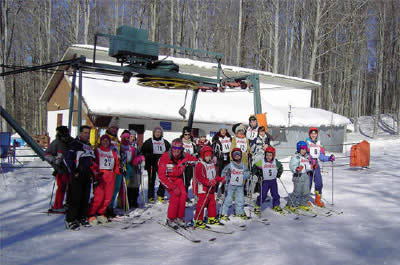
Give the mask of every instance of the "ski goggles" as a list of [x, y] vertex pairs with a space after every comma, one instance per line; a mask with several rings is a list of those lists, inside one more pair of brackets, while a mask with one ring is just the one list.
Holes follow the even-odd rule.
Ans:
[[240, 158], [242, 154], [240, 153], [242, 152], [236, 151], [234, 152], [233, 152], [232, 156], [235, 157], [236, 156], [240, 156]]
[[183, 147], [179, 146], [172, 146], [172, 150], [178, 150], [179, 151], [183, 149]]

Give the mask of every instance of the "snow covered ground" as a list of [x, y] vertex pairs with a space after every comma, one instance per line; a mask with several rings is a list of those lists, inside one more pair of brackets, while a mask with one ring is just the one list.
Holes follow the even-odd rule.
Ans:
[[[338, 158], [335, 164], [343, 166], [334, 167], [334, 206], [345, 211], [341, 215], [310, 217], [303, 217], [299, 220], [294, 220], [292, 216], [277, 216], [265, 208], [262, 215], [270, 220], [271, 225], [267, 226], [257, 222], [247, 221], [248, 229], [244, 231], [235, 231], [232, 235], [217, 234], [203, 231], [200, 235], [203, 240], [216, 235], [217, 240], [213, 242], [204, 240], [200, 244], [191, 243], [158, 224], [156, 220], [165, 218], [167, 205], [156, 205], [149, 211], [155, 219], [135, 228], [124, 230], [119, 223], [88, 228], [75, 232], [65, 230], [62, 215], [49, 215], [41, 213], [48, 209], [53, 182], [50, 169], [19, 169], [0, 175], [0, 234], [1, 238], [0, 264], [175, 264], [305, 264], [309, 265], [340, 264], [384, 264], [391, 265], [400, 264], [400, 208], [398, 204], [400, 197], [400, 138], [386, 136], [376, 140], [371, 140], [371, 164], [369, 169], [350, 169], [347, 165], [349, 158], [342, 158], [349, 153], [337, 154]], [[324, 198], [329, 206], [332, 191], [330, 163], [326, 163], [323, 169], [324, 183]], [[293, 190], [290, 173], [286, 171], [281, 178], [288, 190]], [[347, 142], [359, 141], [365, 137], [361, 135], [350, 134]], [[44, 166], [44, 162], [34, 160], [28, 166]], [[287, 195], [281, 184], [278, 182], [281, 198]], [[285, 204], [285, 199], [281, 199], [281, 204]], [[192, 216], [188, 208], [187, 215]], [[270, 206], [267, 202], [264, 207]]]

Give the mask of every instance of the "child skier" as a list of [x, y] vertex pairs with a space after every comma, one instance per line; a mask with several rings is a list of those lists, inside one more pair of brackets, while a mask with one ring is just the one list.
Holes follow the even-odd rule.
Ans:
[[158, 175], [161, 183], [167, 190], [170, 195], [167, 218], [167, 225], [176, 228], [179, 226], [185, 226], [184, 216], [185, 218], [185, 204], [187, 197], [187, 195], [183, 180], [183, 173], [187, 165], [196, 161], [198, 159], [184, 152], [183, 151], [183, 145], [181, 139], [178, 138], [172, 141], [171, 150], [163, 154], [159, 160], [158, 169]]
[[206, 135], [201, 135], [197, 140], [195, 144], [196, 144], [196, 149], [197, 147], [196, 153], [199, 154], [200, 154], [203, 147], [207, 146], [211, 146], [209, 141], [207, 139]]
[[[188, 154], [192, 156], [197, 156], [197, 149], [196, 145], [193, 141], [193, 138], [191, 134], [191, 128], [185, 126], [183, 129], [181, 137], [180, 137], [182, 141], [183, 145], [183, 151]], [[194, 169], [193, 165], [189, 165], [185, 168], [184, 175], [184, 182], [186, 190], [187, 193], [188, 191], [189, 186], [190, 187], [193, 176], [193, 173]], [[188, 197], [186, 202], [191, 203], [191, 202]]]
[[312, 166], [312, 170], [309, 174], [310, 181], [309, 186], [311, 191], [312, 181], [314, 181], [315, 188], [315, 199], [314, 204], [320, 207], [324, 207], [324, 203], [321, 200], [322, 191], [323, 185], [322, 177], [320, 169], [318, 162], [318, 159], [324, 162], [331, 161], [335, 161], [335, 157], [332, 153], [330, 156], [325, 156], [325, 152], [323, 147], [318, 139], [318, 128], [312, 126], [309, 130], [309, 138], [306, 139], [308, 149], [312, 158], [311, 162]]
[[[233, 150], [233, 149], [238, 148], [241, 150], [242, 154], [241, 159], [241, 161], [247, 168], [248, 164], [248, 157], [250, 150], [249, 140], [246, 138], [244, 125], [240, 125], [235, 128], [235, 135], [232, 140], [231, 149], [231, 155]], [[232, 156], [231, 159], [233, 158]]]
[[[224, 167], [230, 163], [230, 154], [231, 144], [232, 138], [227, 130], [227, 129], [226, 125], [222, 125], [217, 133], [213, 136], [212, 141], [212, 148], [215, 156], [217, 160], [216, 165], [217, 163], [217, 175], [221, 176], [222, 171]], [[223, 184], [221, 187], [221, 193], [223, 194], [225, 190]]]
[[249, 171], [247, 167], [242, 161], [242, 151], [238, 148], [234, 148], [231, 153], [232, 162], [225, 167], [222, 172], [222, 177], [226, 179], [228, 185], [227, 190], [227, 195], [224, 202], [222, 210], [222, 215], [221, 219], [226, 221], [229, 220], [228, 215], [228, 211], [232, 204], [232, 199], [235, 195], [235, 208], [236, 216], [240, 217], [245, 220], [248, 219], [244, 211], [244, 192], [243, 188], [244, 180], [248, 179], [250, 175]]
[[250, 142], [254, 140], [257, 137], [259, 125], [258, 124], [257, 119], [255, 115], [251, 115], [249, 118], [249, 125], [246, 131], [246, 137]]
[[137, 155], [137, 151], [130, 143], [130, 133], [126, 132], [121, 135], [121, 158], [125, 157], [126, 164], [123, 166], [126, 167], [126, 173], [125, 175], [127, 180], [127, 195], [129, 203], [129, 208], [138, 208], [137, 199], [139, 194], [139, 190], [140, 182], [141, 181], [140, 177], [135, 170], [135, 167], [139, 164], [144, 160], [144, 156], [140, 155], [140, 156]]
[[270, 189], [273, 200], [273, 210], [277, 212], [282, 212], [280, 205], [280, 197], [278, 191], [277, 182], [277, 178], [280, 178], [283, 172], [283, 168], [281, 163], [275, 158], [275, 148], [268, 146], [265, 151], [265, 158], [255, 163], [256, 167], [261, 170], [261, 174], [262, 178], [261, 183], [261, 194], [257, 198], [255, 208], [255, 213], [260, 215], [261, 211], [261, 206], [266, 199], [268, 192]]
[[293, 174], [292, 180], [294, 184], [294, 189], [293, 193], [289, 197], [288, 203], [286, 207], [289, 210], [294, 211], [296, 207], [303, 210], [307, 210], [310, 208], [307, 206], [309, 195], [309, 178], [307, 172], [311, 172], [311, 163], [310, 165], [311, 158], [307, 151], [307, 143], [303, 141], [299, 141], [296, 145], [297, 152], [291, 158], [290, 162], [289, 167]]
[[93, 200], [90, 204], [88, 210], [89, 222], [92, 226], [98, 223], [105, 223], [109, 220], [104, 215], [109, 204], [110, 204], [113, 194], [116, 174], [120, 174], [119, 167], [119, 160], [116, 152], [110, 148], [111, 140], [109, 136], [106, 134], [100, 138], [100, 145], [95, 151], [96, 160], [95, 164], [97, 169], [95, 173], [95, 180], [97, 184], [94, 189], [94, 195]]
[[211, 147], [206, 146], [201, 149], [201, 158], [200, 162], [196, 164], [195, 169], [195, 177], [193, 182], [193, 186], [194, 194], [198, 196], [198, 200], [196, 208], [196, 212], [194, 218], [194, 226], [201, 228], [207, 227], [203, 221], [203, 217], [205, 208], [207, 208], [208, 216], [208, 224], [213, 225], [218, 225], [222, 224], [216, 218], [216, 209], [215, 192], [217, 183], [220, 182], [224, 183], [225, 179], [220, 177], [216, 173], [216, 167], [212, 160], [213, 153]]

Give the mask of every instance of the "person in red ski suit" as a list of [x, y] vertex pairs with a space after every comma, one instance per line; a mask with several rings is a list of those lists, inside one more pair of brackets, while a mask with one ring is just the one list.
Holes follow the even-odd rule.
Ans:
[[178, 138], [173, 140], [169, 151], [164, 153], [160, 158], [158, 166], [158, 174], [160, 182], [166, 189], [170, 195], [167, 217], [167, 224], [174, 227], [179, 226], [185, 226], [184, 216], [185, 218], [185, 203], [187, 198], [187, 194], [183, 179], [183, 173], [187, 165], [194, 163], [198, 159], [186, 153], [183, 152], [183, 144], [181, 139]]
[[95, 151], [96, 160], [95, 165], [96, 165], [95, 180], [97, 184], [94, 189], [94, 197], [92, 202], [90, 203], [88, 211], [89, 220], [90, 224], [105, 223], [107, 222], [107, 218], [104, 215], [108, 206], [110, 203], [113, 195], [115, 182], [116, 174], [120, 174], [120, 168], [118, 156], [116, 152], [110, 148], [111, 140], [109, 136], [106, 134], [100, 138], [100, 145]]
[[193, 184], [193, 190], [195, 195], [198, 196], [198, 200], [196, 208], [196, 213], [194, 219], [195, 223], [194, 224], [196, 227], [203, 228], [207, 227], [203, 221], [203, 217], [205, 208], [207, 208], [208, 216], [208, 224], [213, 225], [222, 225], [216, 218], [216, 205], [215, 196], [216, 186], [218, 182], [224, 183], [225, 179], [219, 176], [215, 173], [217, 172], [216, 167], [212, 160], [213, 152], [212, 148], [209, 146], [204, 146], [200, 152], [201, 160], [196, 164], [195, 169], [195, 178]]

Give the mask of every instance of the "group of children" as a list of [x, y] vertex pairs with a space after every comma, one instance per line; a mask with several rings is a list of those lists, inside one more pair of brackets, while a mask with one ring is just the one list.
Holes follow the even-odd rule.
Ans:
[[[193, 192], [197, 199], [196, 211], [193, 220], [196, 227], [204, 228], [208, 225], [220, 225], [229, 220], [228, 212], [234, 198], [235, 202], [235, 216], [245, 219], [249, 219], [244, 210], [244, 199], [246, 188], [246, 181], [252, 176], [258, 176], [259, 194], [256, 200], [255, 213], [260, 215], [262, 203], [266, 200], [269, 190], [272, 197], [272, 209], [277, 212], [282, 212], [277, 181], [283, 173], [282, 163], [276, 159], [276, 150], [271, 145], [271, 136], [266, 133], [266, 128], [258, 125], [255, 116], [250, 116], [248, 129], [242, 123], [233, 128], [235, 135], [231, 138], [225, 126], [221, 126], [219, 132], [213, 137], [211, 147], [206, 145], [199, 149], [199, 159], [196, 163], [179, 162], [182, 157], [190, 156], [191, 161], [195, 161], [195, 153], [191, 150], [197, 150], [192, 142], [188, 143], [187, 139], [175, 139], [172, 151], [164, 157], [168, 157], [168, 161], [160, 161], [159, 176], [162, 183], [172, 195], [169, 204], [168, 219], [167, 223], [174, 226], [181, 226], [184, 222], [183, 200], [187, 199], [187, 186], [185, 192], [181, 189], [179, 193], [181, 199], [179, 207], [176, 200], [171, 199], [177, 194], [175, 188], [171, 187], [170, 180], [188, 182], [183, 173], [191, 171], [194, 166], [193, 187]], [[318, 128], [312, 127], [309, 131], [309, 137], [306, 141], [301, 141], [297, 143], [295, 155], [291, 158], [289, 167], [293, 174], [294, 189], [285, 208], [291, 211], [300, 210], [308, 210], [312, 203], [309, 194], [313, 180], [315, 183], [315, 196], [314, 205], [324, 207], [321, 197], [322, 189], [322, 178], [318, 161], [335, 161], [334, 155], [326, 156], [323, 147], [318, 140]], [[220, 182], [225, 189], [222, 193], [226, 194], [220, 209], [220, 219], [217, 218], [216, 195]], [[208, 214], [207, 223], [203, 220], [205, 208]], [[179, 215], [176, 209], [180, 209]], [[190, 136], [189, 132], [184, 130]]]
[[[185, 207], [188, 200], [188, 190], [190, 185], [197, 202], [194, 218], [194, 225], [201, 228], [207, 227], [204, 221], [204, 212], [207, 208], [207, 224], [219, 225], [229, 220], [229, 209], [235, 200], [235, 215], [243, 219], [248, 219], [244, 209], [244, 197], [246, 192], [252, 194], [254, 187], [249, 182], [258, 182], [257, 192], [259, 192], [254, 209], [256, 214], [261, 213], [261, 206], [271, 192], [273, 211], [281, 212], [277, 181], [283, 173], [282, 164], [276, 158], [276, 150], [271, 145], [272, 140], [265, 127], [258, 125], [256, 117], [251, 115], [248, 126], [238, 124], [232, 128], [235, 134], [231, 137], [225, 125], [213, 136], [210, 144], [203, 134], [194, 142], [190, 128], [185, 127], [181, 137], [173, 140], [171, 144], [163, 138], [163, 130], [159, 127], [154, 128], [152, 137], [145, 141], [140, 151], [136, 145], [136, 132], [125, 130], [120, 136], [121, 141], [117, 138], [118, 124], [111, 123], [105, 134], [99, 139], [94, 150], [93, 161], [90, 167], [93, 178], [94, 195], [87, 207], [87, 222], [84, 213], [80, 224], [91, 225], [107, 222], [114, 215], [115, 198], [119, 195], [119, 207], [125, 211], [138, 207], [139, 188], [141, 184], [141, 163], [145, 159], [145, 168], [148, 172], [148, 203], [154, 203], [155, 182], [158, 175], [160, 183], [156, 196], [160, 202], [164, 202], [165, 189], [169, 192], [168, 224], [172, 226], [184, 225]], [[309, 138], [296, 144], [297, 151], [290, 161], [289, 167], [293, 174], [294, 189], [286, 206], [289, 210], [301, 209], [306, 211], [311, 204], [309, 194], [313, 180], [315, 183], [315, 206], [324, 207], [321, 200], [322, 188], [322, 178], [318, 161], [335, 161], [334, 155], [326, 156], [323, 148], [318, 139], [318, 129], [314, 127], [309, 129]], [[67, 142], [72, 141], [64, 125], [57, 135], [55, 142], [47, 152], [49, 160], [55, 165], [62, 161], [60, 153], [67, 149]], [[68, 177], [68, 172], [60, 170], [57, 175], [57, 184], [59, 188], [54, 206], [54, 211], [61, 207], [65, 190], [62, 185]], [[218, 216], [215, 197], [218, 192], [225, 195]]]

